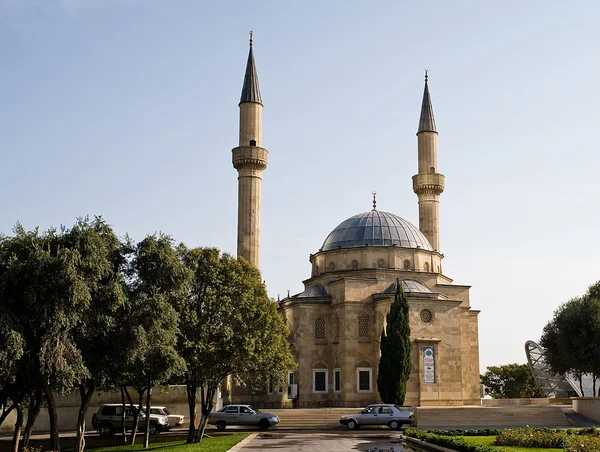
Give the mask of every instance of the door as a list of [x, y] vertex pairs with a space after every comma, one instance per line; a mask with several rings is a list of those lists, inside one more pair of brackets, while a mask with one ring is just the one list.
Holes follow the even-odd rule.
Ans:
[[377, 423], [378, 411], [379, 407], [375, 406], [370, 406], [365, 409], [361, 414], [359, 423], [363, 425], [374, 425]]
[[391, 407], [387, 406], [380, 406], [379, 409], [377, 421], [378, 424], [383, 424], [387, 425], [392, 418], [394, 417], [394, 413]]
[[238, 423], [239, 413], [239, 407], [236, 405], [230, 405], [232, 406], [227, 406], [225, 410], [223, 412], [221, 417], [225, 421], [227, 425], [234, 425]]
[[256, 413], [247, 406], [240, 406], [239, 409], [238, 425], [257, 425], [258, 422]]

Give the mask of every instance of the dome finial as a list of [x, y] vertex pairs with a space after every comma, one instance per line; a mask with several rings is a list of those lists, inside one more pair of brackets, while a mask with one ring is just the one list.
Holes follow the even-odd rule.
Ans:
[[428, 80], [428, 70], [426, 67], [425, 72], [425, 82], [429, 81]]
[[249, 42], [250, 47], [252, 47], [253, 43], [253, 31], [250, 31], [249, 33], [250, 37]]
[[376, 193], [377, 193], [376, 191], [372, 191], [373, 197], [373, 209], [371, 210], [376, 211]]

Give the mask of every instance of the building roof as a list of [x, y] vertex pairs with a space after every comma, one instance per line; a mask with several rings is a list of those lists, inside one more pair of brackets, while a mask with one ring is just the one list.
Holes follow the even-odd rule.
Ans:
[[426, 71], [425, 80], [425, 84], [420, 118], [419, 123], [418, 133], [423, 132], [437, 132], [435, 122], [433, 111], [428, 85], [428, 76]]
[[408, 248], [420, 248], [426, 250], [433, 251], [432, 247], [425, 236], [413, 225], [407, 221], [393, 214], [386, 212], [373, 210], [352, 216], [338, 225], [325, 239], [320, 251], [328, 251], [343, 248], [354, 248], [368, 246], [398, 246]]
[[[431, 294], [432, 292], [427, 286], [419, 281], [412, 279], [405, 279], [401, 281], [403, 287], [403, 291], [409, 293], [427, 293]], [[386, 289], [383, 293], [395, 293], [396, 289], [396, 282], [392, 282]]]
[[252, 37], [250, 40], [250, 46], [246, 69], [240, 102], [240, 104], [246, 102], [252, 102], [262, 104], [256, 67], [253, 52]]

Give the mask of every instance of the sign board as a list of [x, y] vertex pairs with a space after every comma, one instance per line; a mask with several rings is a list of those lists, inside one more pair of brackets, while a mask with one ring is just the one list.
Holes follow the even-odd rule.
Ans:
[[428, 384], [435, 384], [435, 355], [433, 346], [422, 346], [423, 366], [423, 383]]

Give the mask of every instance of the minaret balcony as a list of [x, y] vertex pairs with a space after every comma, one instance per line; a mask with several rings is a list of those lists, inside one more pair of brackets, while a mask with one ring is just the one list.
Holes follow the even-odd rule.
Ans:
[[267, 149], [256, 146], [242, 146], [232, 149], [232, 162], [235, 169], [250, 168], [260, 170], [264, 170], [267, 166], [268, 153]]
[[418, 174], [413, 176], [413, 189], [416, 194], [423, 193], [429, 193], [440, 194], [444, 191], [445, 183], [445, 177], [443, 174], [435, 173], [430, 173], [428, 174]]

